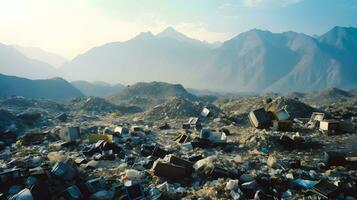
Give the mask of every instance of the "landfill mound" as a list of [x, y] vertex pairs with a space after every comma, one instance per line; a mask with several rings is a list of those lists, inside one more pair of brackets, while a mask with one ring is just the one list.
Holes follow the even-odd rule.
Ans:
[[335, 117], [338, 118], [347, 118], [356, 117], [357, 115], [357, 98], [353, 98], [346, 100], [347, 101], [333, 103], [328, 105], [325, 109], [330, 115]]
[[215, 106], [211, 104], [205, 104], [201, 102], [195, 101], [191, 101], [187, 99], [183, 98], [175, 97], [170, 99], [165, 102], [154, 107], [145, 112], [145, 118], [152, 120], [175, 119], [181, 119], [191, 117], [199, 117], [203, 108], [205, 108], [209, 109], [213, 117], [213, 115], [217, 116], [223, 112], [220, 109]]
[[117, 112], [123, 114], [128, 114], [140, 112], [141, 110], [140, 108], [133, 106], [121, 106], [115, 105], [102, 98], [96, 97], [90, 97], [86, 98], [78, 98], [72, 101], [73, 105], [71, 106], [78, 110], [83, 111], [89, 112], [104, 113], [113, 113]]
[[310, 117], [313, 112], [315, 112], [319, 111], [319, 110], [308, 105], [296, 99], [287, 98], [283, 97], [278, 97], [274, 99], [271, 104], [274, 105], [277, 110], [285, 108], [289, 113], [292, 118], [306, 118]]
[[106, 99], [113, 103], [119, 105], [127, 104], [141, 107], [142, 108], [148, 108], [164, 102], [164, 100], [174, 97], [179, 97], [186, 98], [192, 100], [196, 99], [195, 96], [187, 92], [183, 86], [179, 84], [172, 84], [161, 82], [152, 82], [150, 83], [137, 83], [131, 86], [129, 86], [124, 89], [116, 94], [112, 95]]
[[327, 105], [332, 103], [341, 102], [345, 101], [350, 98], [354, 96], [347, 91], [346, 91], [336, 88], [328, 88], [314, 94], [308, 94], [303, 100], [311, 104], [318, 105]]

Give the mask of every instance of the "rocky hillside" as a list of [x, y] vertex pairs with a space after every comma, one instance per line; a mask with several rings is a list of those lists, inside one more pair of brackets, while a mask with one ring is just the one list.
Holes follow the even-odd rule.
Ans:
[[104, 82], [96, 82], [78, 81], [74, 81], [70, 83], [79, 90], [85, 95], [88, 96], [105, 97], [116, 93], [122, 90], [126, 86], [119, 84], [112, 85]]

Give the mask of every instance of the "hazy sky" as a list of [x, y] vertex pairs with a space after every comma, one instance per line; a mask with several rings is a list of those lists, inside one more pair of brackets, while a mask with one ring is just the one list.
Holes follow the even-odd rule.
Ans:
[[357, 26], [357, 0], [0, 0], [0, 43], [37, 47], [71, 58], [91, 48], [108, 42], [128, 40], [140, 32], [149, 31], [156, 33], [161, 31], [169, 25], [191, 37], [211, 42], [216, 41], [223, 41], [252, 28], [266, 29], [276, 32], [282, 32], [290, 30], [307, 33], [311, 35], [324, 33], [336, 25], [343, 26]]

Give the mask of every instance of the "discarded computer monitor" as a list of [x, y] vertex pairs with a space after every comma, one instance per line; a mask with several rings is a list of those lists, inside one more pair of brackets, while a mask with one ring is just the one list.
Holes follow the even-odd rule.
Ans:
[[74, 167], [70, 165], [68, 160], [64, 162], [61, 161], [56, 163], [52, 168], [51, 172], [56, 176], [61, 179], [66, 180], [72, 180], [76, 177], [77, 173], [77, 171]]
[[325, 114], [320, 112], [313, 112], [310, 118], [310, 121], [320, 121], [324, 120], [324, 118]]
[[169, 163], [165, 163], [160, 161], [155, 161], [152, 168], [153, 173], [155, 176], [164, 177], [171, 180], [180, 180], [186, 177], [187, 172], [185, 167], [180, 166]]
[[320, 112], [313, 112], [309, 120], [306, 125], [309, 128], [318, 128], [320, 126], [320, 122], [324, 120], [325, 114]]
[[170, 155], [169, 158], [169, 162], [175, 165], [181, 166], [185, 168], [186, 168], [186, 174], [189, 175], [192, 173], [193, 169], [193, 163], [189, 161], [179, 158], [173, 155]]
[[261, 108], [250, 112], [248, 116], [251, 124], [256, 128], [261, 129], [269, 127], [269, 126], [271, 122], [271, 118], [267, 112], [266, 112], [264, 108]]

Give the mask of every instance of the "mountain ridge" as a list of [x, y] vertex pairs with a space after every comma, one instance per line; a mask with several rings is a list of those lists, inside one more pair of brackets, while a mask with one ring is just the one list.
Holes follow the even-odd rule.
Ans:
[[4, 97], [9, 96], [22, 96], [32, 98], [57, 99], [61, 100], [74, 98], [75, 97], [80, 97], [84, 95], [64, 79], [57, 77], [49, 79], [41, 79], [33, 80], [19, 77], [15, 76], [11, 76], [0, 74], [0, 96]]

